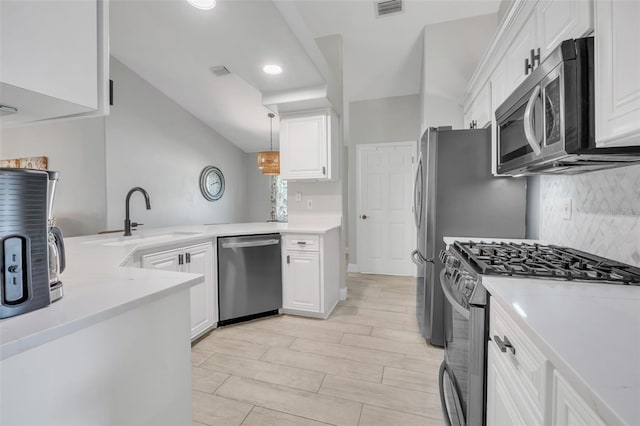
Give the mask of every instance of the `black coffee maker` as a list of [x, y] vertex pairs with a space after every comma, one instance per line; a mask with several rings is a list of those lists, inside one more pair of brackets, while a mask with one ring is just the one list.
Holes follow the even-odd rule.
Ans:
[[[29, 312], [49, 305], [52, 300], [50, 273], [53, 266], [50, 261], [51, 249], [49, 218], [53, 216], [51, 212], [58, 173], [25, 169], [0, 168], [0, 319]], [[53, 230], [53, 243], [57, 249], [58, 257], [57, 277], [64, 267], [64, 251], [61, 234]], [[61, 285], [55, 285], [55, 301], [61, 297]]]

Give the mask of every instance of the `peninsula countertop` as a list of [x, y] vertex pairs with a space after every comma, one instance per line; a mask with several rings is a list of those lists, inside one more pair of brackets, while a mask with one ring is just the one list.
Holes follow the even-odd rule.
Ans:
[[172, 246], [209, 241], [221, 236], [278, 233], [311, 233], [322, 234], [342, 226], [339, 216], [304, 220], [291, 223], [240, 223], [169, 227], [136, 231], [132, 237], [124, 237], [120, 234], [108, 234], [69, 238], [65, 239], [67, 267], [62, 275], [64, 298], [44, 308], [25, 314], [0, 320], [0, 360], [4, 359], [69, 334], [176, 291], [181, 291], [203, 282], [203, 275], [144, 269], [128, 266], [134, 255], [141, 250], [147, 251]]

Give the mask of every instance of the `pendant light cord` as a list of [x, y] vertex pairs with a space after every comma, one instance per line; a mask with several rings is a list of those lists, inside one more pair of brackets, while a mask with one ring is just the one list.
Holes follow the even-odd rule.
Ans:
[[269, 113], [268, 115], [270, 119], [270, 151], [273, 151], [273, 119], [275, 115], [273, 113]]

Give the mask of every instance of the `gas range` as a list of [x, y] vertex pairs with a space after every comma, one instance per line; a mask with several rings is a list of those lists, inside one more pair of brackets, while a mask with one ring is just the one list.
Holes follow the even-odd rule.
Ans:
[[528, 243], [465, 242], [456, 241], [439, 254], [444, 267], [440, 272], [440, 286], [445, 297], [445, 354], [439, 377], [440, 392], [444, 416], [453, 425], [484, 426], [486, 399], [486, 357], [489, 334], [489, 319], [490, 301], [488, 293], [482, 284], [483, 276], [503, 276], [517, 278], [535, 278], [561, 280], [569, 282], [585, 282], [640, 286], [640, 268], [597, 256], [574, 249], [559, 246]]
[[640, 286], [640, 268], [567, 247], [533, 243], [478, 242], [463, 242], [457, 241], [446, 251], [441, 252], [440, 258], [445, 266], [445, 273], [461, 294], [463, 303], [486, 303], [486, 296], [481, 289], [477, 288], [483, 275], [550, 279], [611, 284]]

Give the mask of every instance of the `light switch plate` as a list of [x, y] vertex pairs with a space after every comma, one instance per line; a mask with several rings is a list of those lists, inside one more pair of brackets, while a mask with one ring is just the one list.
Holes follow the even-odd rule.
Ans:
[[559, 200], [560, 206], [560, 214], [562, 219], [565, 220], [571, 220], [572, 216], [572, 199], [570, 198], [564, 198]]

